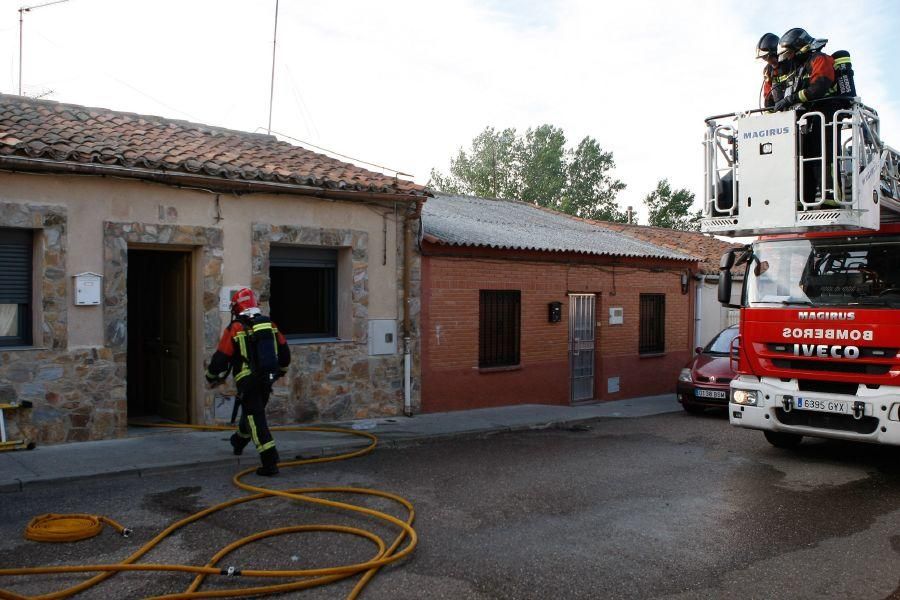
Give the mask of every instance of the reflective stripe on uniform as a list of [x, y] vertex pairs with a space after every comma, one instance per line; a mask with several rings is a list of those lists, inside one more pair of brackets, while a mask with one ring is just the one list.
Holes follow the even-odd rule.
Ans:
[[834, 60], [834, 65], [838, 65], [847, 64], [851, 62], [851, 58], [849, 57], [841, 57], [843, 58], [838, 58]]
[[250, 434], [254, 444], [258, 449], [260, 446], [260, 442], [258, 437], [258, 433], [255, 422], [254, 418], [251, 414], [247, 416], [247, 421], [250, 428]]
[[237, 382], [250, 375], [251, 373], [249, 362], [249, 358], [246, 341], [246, 333], [243, 331], [239, 331], [233, 338], [235, 342], [237, 342], [242, 360], [242, 367], [239, 373], [234, 376], [234, 381]]
[[806, 93], [805, 95], [805, 90], [801, 90], [798, 94], [798, 97], [801, 102], [806, 102], [807, 100]]

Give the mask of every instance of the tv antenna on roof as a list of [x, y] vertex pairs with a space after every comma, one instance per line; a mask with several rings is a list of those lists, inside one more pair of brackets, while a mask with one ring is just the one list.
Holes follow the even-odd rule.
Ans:
[[277, 39], [277, 27], [279, 7], [279, 0], [276, 0], [275, 7], [273, 42], [272, 65], [270, 83], [270, 96], [268, 122], [268, 127], [267, 132], [270, 136], [271, 134], [274, 88], [275, 66], [275, 62]]
[[54, 0], [54, 1], [32, 6], [22, 6], [18, 9], [19, 17], [19, 48], [18, 83], [18, 94], [22, 96], [22, 66], [23, 62], [22, 58], [23, 52], [23, 21], [24, 13], [29, 12], [35, 9], [57, 4], [70, 1], [68, 0]]

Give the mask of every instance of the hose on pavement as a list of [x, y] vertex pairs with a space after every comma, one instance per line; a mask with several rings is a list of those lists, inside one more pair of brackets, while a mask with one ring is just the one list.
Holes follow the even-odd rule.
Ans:
[[[281, 490], [249, 483], [243, 479], [255, 471], [255, 466], [236, 473], [232, 479], [234, 485], [250, 494], [214, 505], [171, 524], [121, 562], [109, 564], [72, 565], [0, 569], [0, 577], [43, 575], [66, 573], [96, 573], [88, 579], [65, 589], [35, 596], [24, 596], [7, 589], [0, 589], [0, 598], [7, 600], [60, 600], [87, 590], [122, 571], [176, 572], [189, 573], [195, 576], [184, 592], [157, 596], [156, 600], [248, 597], [302, 590], [361, 575], [359, 580], [347, 595], [348, 600], [355, 599], [382, 567], [407, 557], [416, 548], [418, 537], [412, 526], [415, 515], [413, 505], [402, 496], [374, 489], [349, 487], [310, 487]], [[373, 518], [396, 529], [396, 535], [389, 544], [375, 533], [361, 528], [331, 524], [299, 525], [269, 529], [235, 540], [218, 551], [203, 565], [137, 563], [140, 559], [176, 531], [215, 513], [243, 503], [276, 498], [347, 511]], [[367, 561], [322, 568], [274, 570], [220, 566], [221, 561], [236, 550], [257, 541], [282, 535], [310, 532], [323, 532], [360, 537], [372, 543], [375, 551]], [[33, 518], [26, 530], [26, 537], [40, 541], [75, 541], [97, 536], [105, 522], [127, 537], [131, 531], [107, 517], [92, 515], [50, 515]], [[296, 431], [338, 433], [366, 438], [369, 442], [363, 448], [333, 455], [282, 462], [278, 465], [281, 469], [317, 463], [330, 462], [362, 456], [373, 451], [377, 444], [377, 436], [364, 431], [325, 427], [273, 426], [272, 431]], [[404, 519], [365, 506], [321, 497], [321, 495], [350, 494], [388, 499], [406, 510]], [[242, 577], [281, 580], [271, 584], [199, 590], [206, 580], [213, 577], [228, 578]], [[136, 423], [143, 426], [214, 431], [232, 431], [234, 427]]]

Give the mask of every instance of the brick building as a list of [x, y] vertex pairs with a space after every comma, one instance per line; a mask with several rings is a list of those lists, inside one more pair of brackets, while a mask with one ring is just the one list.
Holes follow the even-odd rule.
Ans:
[[526, 403], [564, 404], [634, 397], [673, 391], [679, 370], [692, 354], [692, 277], [699, 259], [593, 223], [515, 201], [439, 195], [424, 204], [422, 222], [422, 340], [422, 411], [430, 412]]
[[413, 357], [417, 354], [418, 288], [411, 248], [425, 189], [409, 181], [370, 171], [263, 135], [162, 118], [0, 94], [0, 256], [4, 262], [0, 282], [0, 403], [30, 400], [34, 408], [15, 411], [9, 434], [48, 443], [124, 436], [128, 419], [136, 417], [204, 424], [230, 417], [229, 389], [208, 390], [202, 373], [229, 318], [229, 295], [233, 289], [251, 285], [291, 343], [292, 361], [287, 377], [277, 382], [268, 411], [273, 423], [324, 421], [400, 414], [405, 404], [418, 405], [418, 361], [404, 361], [404, 339]]
[[[739, 310], [722, 306], [718, 300], [719, 259], [730, 249], [741, 245], [696, 232], [675, 230], [658, 227], [604, 222], [603, 227], [673, 250], [695, 256], [701, 259], [698, 270], [694, 275], [694, 333], [695, 345], [704, 346], [716, 336], [722, 329], [739, 321]], [[732, 291], [732, 304], [740, 304], [741, 296], [741, 285], [734, 285]], [[734, 276], [737, 281], [742, 280], [742, 275], [739, 271]]]

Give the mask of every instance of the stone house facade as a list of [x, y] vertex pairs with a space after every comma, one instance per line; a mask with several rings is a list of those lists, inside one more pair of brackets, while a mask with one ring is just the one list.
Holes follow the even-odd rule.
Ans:
[[424, 205], [422, 241], [422, 411], [433, 412], [518, 404], [568, 404], [630, 398], [674, 392], [679, 371], [693, 354], [693, 274], [697, 272], [699, 259], [591, 222], [516, 201], [437, 195]]
[[9, 415], [10, 434], [45, 444], [124, 436], [129, 418], [156, 419], [205, 424], [229, 419], [231, 389], [207, 389], [202, 373], [229, 319], [228, 300], [231, 290], [250, 285], [289, 339], [293, 358], [288, 375], [277, 383], [268, 409], [272, 423], [330, 421], [393, 415], [420, 407], [418, 360], [404, 373], [404, 350], [417, 355], [419, 284], [410, 245], [427, 192], [415, 183], [368, 170], [261, 135], [147, 116], [0, 94], [0, 256], [9, 256], [12, 276], [0, 277], [0, 402], [29, 400], [34, 406]]

